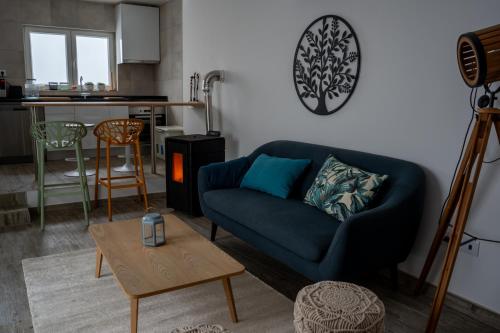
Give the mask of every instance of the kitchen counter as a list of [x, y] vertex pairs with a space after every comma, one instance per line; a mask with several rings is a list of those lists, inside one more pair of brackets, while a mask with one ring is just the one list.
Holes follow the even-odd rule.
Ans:
[[165, 100], [157, 100], [153, 99], [149, 100], [92, 100], [88, 101], [77, 99], [79, 100], [72, 100], [68, 98], [68, 100], [58, 100], [56, 101], [48, 99], [44, 100], [29, 101], [23, 100], [22, 106], [30, 108], [31, 123], [35, 123], [38, 118], [38, 110], [47, 107], [84, 106], [101, 107], [122, 106], [126, 106], [130, 107], [139, 106], [151, 107], [150, 117], [151, 157], [151, 173], [156, 174], [155, 130], [156, 117], [155, 116], [155, 107], [184, 106], [195, 108], [202, 108], [206, 105], [202, 102], [186, 102], [180, 101], [176, 102], [172, 102]]
[[119, 101], [80, 101], [82, 100], [74, 101], [69, 100], [67, 101], [53, 101], [47, 100], [45, 101], [23, 101], [21, 105], [28, 107], [34, 107], [57, 106], [153, 106], [157, 107], [168, 106], [185, 106], [197, 108], [202, 108], [205, 104], [202, 102], [180, 102], [160, 101], [156, 100], [146, 101], [148, 100], [140, 101], [131, 101], [127, 100]]
[[0, 98], [0, 104], [13, 104], [18, 103], [18, 104], [22, 102], [22, 99], [18, 98]]
[[0, 103], [25, 102], [69, 102], [82, 101], [86, 102], [113, 101], [168, 101], [168, 96], [154, 95], [120, 95], [116, 94], [110, 95], [103, 95], [98, 92], [93, 92], [89, 95], [83, 96], [79, 94], [63, 94], [57, 91], [55, 92], [60, 94], [41, 95], [40, 97], [34, 99], [32, 98], [14, 97], [0, 98]]

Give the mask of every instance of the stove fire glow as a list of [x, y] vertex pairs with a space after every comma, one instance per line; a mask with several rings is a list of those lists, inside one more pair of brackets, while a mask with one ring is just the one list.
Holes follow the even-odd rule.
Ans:
[[183, 175], [183, 154], [179, 153], [173, 153], [172, 156], [172, 163], [173, 161], [172, 170], [172, 180], [175, 182], [179, 183], [183, 183], [184, 178]]

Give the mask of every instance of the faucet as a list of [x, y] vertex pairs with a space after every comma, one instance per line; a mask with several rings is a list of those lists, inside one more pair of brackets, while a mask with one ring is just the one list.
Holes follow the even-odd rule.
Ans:
[[80, 76], [79, 80], [80, 82], [80, 96], [81, 96], [85, 99], [87, 99], [85, 98], [91, 94], [88, 92], [83, 92], [83, 76]]

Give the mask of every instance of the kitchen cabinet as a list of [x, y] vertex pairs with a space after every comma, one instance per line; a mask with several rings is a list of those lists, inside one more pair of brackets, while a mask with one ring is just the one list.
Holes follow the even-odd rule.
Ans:
[[144, 6], [125, 4], [120, 4], [115, 7], [116, 13], [116, 52], [118, 64], [127, 63], [159, 63], [160, 59], [159, 19], [159, 8], [155, 7]]
[[94, 135], [93, 136], [93, 131], [96, 125], [106, 118], [108, 118], [107, 110], [102, 108], [96, 107], [76, 107], [76, 121], [86, 124], [93, 124], [93, 127], [87, 127], [87, 134], [82, 140], [82, 149], [96, 149], [96, 139]]
[[129, 118], [129, 112], [128, 107], [124, 106], [112, 106], [107, 108], [109, 113], [108, 117], [111, 119], [118, 119]]
[[66, 106], [62, 107], [46, 107], [44, 113], [45, 117], [45, 121], [75, 121], [75, 107], [73, 106]]
[[2, 139], [0, 143], [0, 164], [7, 163], [13, 163], [30, 162], [32, 159], [32, 152], [31, 127], [29, 109], [25, 107], [22, 107], [20, 103], [0, 103], [0, 130]]

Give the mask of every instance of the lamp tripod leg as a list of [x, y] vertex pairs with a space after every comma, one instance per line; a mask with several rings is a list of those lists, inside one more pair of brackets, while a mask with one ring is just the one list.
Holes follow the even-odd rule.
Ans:
[[[444, 302], [451, 277], [458, 253], [466, 223], [466, 216], [464, 212], [464, 207], [466, 204], [461, 207], [459, 213], [460, 217], [457, 220], [453, 228], [452, 236], [448, 247], [442, 272], [433, 302], [430, 317], [429, 317], [426, 329], [426, 333], [432, 333], [436, 331], [437, 326]], [[470, 186], [467, 186], [466, 200], [471, 200], [470, 191]]]
[[436, 329], [442, 309], [453, 270], [461, 243], [462, 238], [472, 203], [474, 194], [481, 170], [482, 164], [487, 146], [490, 132], [493, 122], [493, 115], [485, 113], [479, 115], [476, 125], [478, 128], [476, 135], [470, 139], [474, 144], [472, 155], [464, 178], [465, 182], [461, 191], [456, 221], [447, 251], [443, 268], [432, 306], [431, 314], [426, 327], [426, 333], [434, 333]]

